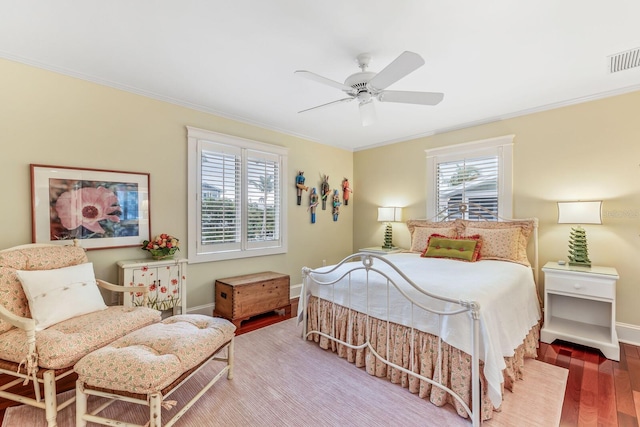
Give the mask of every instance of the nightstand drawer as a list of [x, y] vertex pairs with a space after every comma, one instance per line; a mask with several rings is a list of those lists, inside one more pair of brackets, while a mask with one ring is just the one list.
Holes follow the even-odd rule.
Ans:
[[550, 274], [547, 274], [547, 279], [545, 283], [545, 289], [548, 291], [553, 291], [565, 293], [610, 299], [615, 299], [615, 280], [592, 280], [582, 277], [563, 277]]

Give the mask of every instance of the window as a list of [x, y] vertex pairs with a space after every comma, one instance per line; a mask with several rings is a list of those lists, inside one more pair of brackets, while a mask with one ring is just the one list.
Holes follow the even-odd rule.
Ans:
[[[513, 135], [501, 137], [452, 146], [427, 150], [427, 217], [440, 219], [447, 217], [451, 219], [456, 218], [497, 220], [497, 216], [504, 218], [512, 218], [512, 155]], [[463, 214], [452, 208], [459, 203], [469, 203], [469, 209]]]
[[188, 147], [189, 151], [188, 184], [189, 262], [201, 262], [285, 253], [287, 249], [286, 228], [286, 187], [282, 181], [286, 170], [287, 152], [285, 148], [199, 129], [188, 127]]

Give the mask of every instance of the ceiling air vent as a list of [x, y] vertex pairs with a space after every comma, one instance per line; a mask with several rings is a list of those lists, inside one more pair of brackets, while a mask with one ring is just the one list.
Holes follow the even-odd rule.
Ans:
[[613, 55], [608, 56], [610, 73], [626, 70], [633, 68], [640, 67], [640, 48], [636, 48]]

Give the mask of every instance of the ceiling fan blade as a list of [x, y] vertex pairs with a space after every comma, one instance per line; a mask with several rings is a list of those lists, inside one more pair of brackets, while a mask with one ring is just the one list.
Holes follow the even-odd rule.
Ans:
[[368, 82], [369, 86], [377, 90], [382, 90], [424, 65], [425, 61], [421, 56], [416, 53], [408, 51], [405, 51], [392, 62]]
[[324, 77], [308, 71], [304, 70], [299, 70], [294, 72], [294, 74], [298, 75], [305, 78], [319, 83], [331, 86], [344, 91], [348, 93], [354, 93], [354, 89], [351, 87], [333, 80]]
[[316, 109], [317, 109], [331, 105], [348, 101], [351, 101], [355, 98], [351, 97], [349, 97], [323, 104], [300, 111], [297, 113], [301, 113]]
[[362, 124], [363, 127], [368, 126], [376, 122], [376, 112], [373, 100], [371, 100], [367, 102], [360, 103], [359, 108]]
[[403, 103], [427, 105], [435, 105], [441, 102], [444, 97], [444, 93], [407, 91], [383, 91], [378, 96], [378, 100], [382, 102], [390, 102]]

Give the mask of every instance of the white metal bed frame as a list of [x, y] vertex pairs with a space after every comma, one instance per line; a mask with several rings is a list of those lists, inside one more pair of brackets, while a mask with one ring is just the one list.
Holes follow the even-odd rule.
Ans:
[[[470, 418], [474, 427], [479, 427], [481, 422], [481, 387], [479, 362], [480, 340], [480, 312], [481, 308], [478, 302], [469, 300], [458, 300], [436, 295], [420, 288], [397, 267], [383, 256], [369, 253], [355, 253], [345, 258], [333, 267], [325, 271], [319, 271], [306, 267], [302, 268], [303, 284], [303, 292], [301, 296], [303, 328], [302, 336], [305, 340], [311, 335], [316, 334], [354, 350], [367, 348], [376, 358], [388, 366], [426, 382], [445, 391], [460, 403]], [[387, 354], [383, 356], [376, 352], [370, 341], [372, 331], [366, 330], [365, 342], [360, 345], [354, 345], [317, 330], [308, 331], [308, 298], [305, 294], [312, 280], [319, 286], [332, 286], [341, 281], [348, 276], [348, 286], [351, 291], [350, 275], [357, 271], [365, 271], [367, 276], [367, 299], [369, 292], [369, 273], [379, 274], [387, 280], [387, 309], [389, 305], [389, 292], [390, 286], [394, 287], [411, 303], [412, 315], [410, 330], [413, 337], [416, 330], [413, 325], [413, 312], [416, 307], [439, 316], [449, 316], [464, 313], [468, 313], [471, 324], [471, 339], [472, 401], [471, 409], [464, 400], [451, 389], [440, 383], [389, 361], [389, 342], [390, 338], [389, 329], [391, 323], [388, 315], [386, 320], [387, 328]], [[384, 263], [391, 267], [404, 281], [418, 292], [434, 299], [455, 304], [454, 309], [441, 311], [427, 307], [408, 296], [389, 275], [375, 267], [375, 262]], [[534, 279], [537, 287], [538, 271], [538, 221], [534, 218], [534, 229], [532, 235], [534, 254], [532, 267]], [[322, 281], [320, 278], [332, 273], [346, 263], [356, 261], [360, 263], [335, 280]], [[440, 373], [439, 378], [443, 379], [441, 358], [442, 340], [438, 342], [438, 362]], [[331, 331], [335, 331], [335, 317], [336, 303], [332, 300], [333, 311]], [[366, 316], [368, 330], [370, 317], [385, 321], [363, 312]], [[409, 351], [414, 354], [414, 341], [412, 338]], [[516, 219], [506, 219], [493, 215], [502, 221], [519, 221]], [[465, 203], [460, 209], [462, 212], [468, 208]], [[346, 307], [351, 312], [356, 310]], [[320, 310], [318, 304], [318, 318]]]

